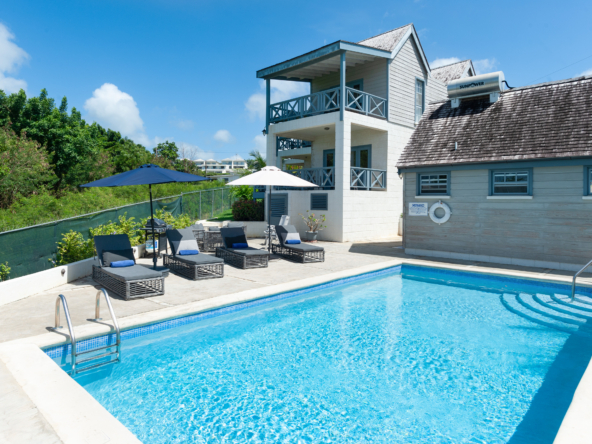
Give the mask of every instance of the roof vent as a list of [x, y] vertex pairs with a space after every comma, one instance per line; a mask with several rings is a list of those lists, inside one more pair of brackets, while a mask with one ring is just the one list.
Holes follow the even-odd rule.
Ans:
[[498, 101], [500, 94], [503, 90], [504, 75], [502, 71], [501, 71], [465, 78], [454, 80], [449, 83], [447, 87], [448, 96], [451, 100], [451, 108], [459, 107], [461, 99], [465, 98], [489, 95], [490, 103]]

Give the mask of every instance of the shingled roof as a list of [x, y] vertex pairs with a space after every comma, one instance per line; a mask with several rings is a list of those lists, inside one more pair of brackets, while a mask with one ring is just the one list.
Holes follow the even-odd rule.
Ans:
[[367, 39], [358, 42], [358, 44], [375, 48], [389, 51], [393, 51], [397, 45], [409, 30], [412, 28], [413, 24], [409, 24], [392, 30]]
[[[498, 162], [521, 161], [539, 159], [560, 159], [592, 156], [592, 76], [587, 76], [504, 91], [497, 102], [490, 104], [488, 99], [464, 99], [458, 108], [451, 108], [450, 101], [431, 103], [428, 107], [397, 163], [399, 169], [422, 167]], [[454, 151], [455, 142], [459, 144]]]
[[476, 75], [471, 60], [467, 59], [468, 60], [461, 61], [431, 69], [432, 78], [433, 77], [447, 85], [450, 81], [462, 78], [462, 77]]

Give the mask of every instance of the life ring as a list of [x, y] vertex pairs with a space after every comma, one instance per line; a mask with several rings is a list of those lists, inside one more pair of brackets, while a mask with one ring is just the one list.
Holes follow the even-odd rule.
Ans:
[[[447, 222], [452, 214], [449, 206], [441, 201], [439, 201], [432, 205], [429, 210], [429, 215], [432, 221], [438, 224], [442, 224]], [[435, 213], [438, 208], [443, 209], [445, 214], [441, 217], [437, 217]]]

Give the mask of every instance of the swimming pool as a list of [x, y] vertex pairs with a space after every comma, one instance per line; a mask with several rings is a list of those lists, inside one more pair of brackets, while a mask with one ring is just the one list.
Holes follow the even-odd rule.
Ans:
[[[389, 270], [216, 312], [174, 328], [166, 327], [148, 335], [124, 334], [122, 363], [75, 379], [144, 443], [228, 442], [441, 443], [551, 443], [592, 354], [592, 337], [588, 332], [587, 295], [580, 295], [579, 310], [560, 304], [568, 286], [405, 265]], [[53, 351], [56, 362], [66, 360], [67, 353]]]

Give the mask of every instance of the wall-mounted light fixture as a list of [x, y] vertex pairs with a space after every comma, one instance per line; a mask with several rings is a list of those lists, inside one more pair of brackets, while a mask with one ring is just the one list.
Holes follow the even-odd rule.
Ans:
[[267, 132], [265, 128], [262, 130], [262, 133], [265, 137], [267, 134]]

